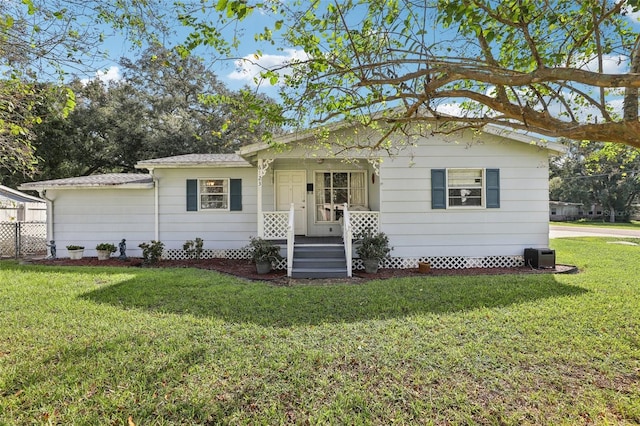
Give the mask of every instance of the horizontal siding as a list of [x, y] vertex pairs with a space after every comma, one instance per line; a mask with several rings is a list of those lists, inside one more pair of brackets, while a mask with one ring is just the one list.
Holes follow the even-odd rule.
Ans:
[[[494, 136], [485, 138], [484, 143], [466, 144], [447, 141], [443, 138], [431, 138], [400, 155], [383, 162], [380, 175], [381, 227], [389, 236], [394, 249], [392, 256], [408, 257], [443, 256], [521, 255], [524, 248], [548, 246], [548, 157], [546, 151], [523, 143], [506, 141]], [[456, 209], [432, 210], [431, 205], [431, 168], [495, 168], [500, 170], [500, 209]]]
[[[165, 245], [166, 249], [181, 249], [186, 241], [202, 238], [206, 249], [240, 248], [248, 244], [250, 237], [257, 235], [257, 169], [251, 168], [216, 168], [204, 169], [163, 169], [155, 171], [155, 176], [158, 180], [159, 188], [159, 238]], [[242, 179], [242, 211], [186, 211], [186, 179], [208, 179], [211, 178]]]
[[117, 245], [123, 238], [127, 240], [127, 254], [131, 256], [141, 256], [141, 251], [137, 246], [142, 242], [148, 241], [154, 238], [154, 189], [84, 189], [82, 190], [49, 190], [47, 196], [53, 200], [53, 231], [59, 256], [66, 256], [66, 246], [71, 244], [85, 246], [85, 256], [96, 256], [95, 247], [98, 243], [109, 242]]

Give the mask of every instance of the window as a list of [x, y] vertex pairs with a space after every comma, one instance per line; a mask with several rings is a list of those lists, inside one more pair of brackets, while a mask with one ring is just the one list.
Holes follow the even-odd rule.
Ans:
[[483, 190], [483, 169], [454, 169], [448, 171], [447, 179], [448, 197], [448, 207], [468, 206], [477, 207], [482, 206], [483, 202], [482, 196]]
[[500, 178], [498, 169], [431, 169], [432, 198], [432, 209], [439, 209], [473, 207], [478, 208], [484, 207], [489, 208], [500, 208]]
[[201, 210], [224, 210], [228, 209], [229, 188], [228, 179], [201, 179], [199, 182], [199, 204]]
[[342, 217], [345, 203], [351, 208], [356, 206], [366, 208], [367, 204], [366, 197], [366, 176], [365, 172], [357, 171], [351, 172], [316, 172], [315, 177], [315, 189], [316, 221], [321, 222], [333, 222], [337, 221]]
[[242, 190], [241, 179], [216, 178], [214, 179], [188, 179], [186, 189], [187, 197], [186, 201], [187, 211], [209, 210], [234, 211], [238, 211], [242, 210]]

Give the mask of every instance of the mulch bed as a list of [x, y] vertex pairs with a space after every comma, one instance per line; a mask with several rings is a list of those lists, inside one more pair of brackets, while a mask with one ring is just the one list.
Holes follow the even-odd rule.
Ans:
[[[372, 280], [418, 276], [486, 275], [513, 274], [537, 274], [560, 273], [572, 273], [577, 272], [577, 268], [569, 265], [556, 265], [556, 269], [535, 269], [530, 267], [508, 268], [478, 268], [456, 269], [431, 269], [427, 274], [419, 272], [418, 268], [404, 269], [379, 269], [376, 274], [368, 274], [363, 271], [353, 271], [353, 278], [316, 280], [312, 279], [293, 279], [286, 277], [286, 270], [276, 270], [266, 274], [257, 274], [254, 263], [249, 260], [215, 258], [200, 260], [163, 260], [150, 267], [169, 268], [185, 268], [190, 267], [217, 271], [249, 280], [269, 281], [275, 284], [285, 285], [295, 283], [335, 283], [339, 282], [360, 283]], [[99, 260], [94, 257], [86, 257], [79, 260], [72, 260], [67, 258], [53, 259], [32, 259], [29, 263], [58, 266], [100, 266], [133, 267], [146, 267], [140, 258], [131, 258], [125, 261], [120, 260], [116, 257], [105, 260]]]

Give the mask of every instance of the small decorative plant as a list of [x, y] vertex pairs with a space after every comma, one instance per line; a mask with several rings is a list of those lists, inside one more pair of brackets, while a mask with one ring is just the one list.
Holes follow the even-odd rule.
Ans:
[[186, 241], [183, 246], [184, 251], [186, 252], [188, 257], [191, 258], [200, 259], [203, 251], [203, 245], [204, 241], [200, 238], [196, 238], [195, 241], [191, 240]]
[[367, 273], [373, 273], [377, 272], [379, 262], [383, 259], [388, 258], [389, 254], [392, 249], [389, 244], [388, 236], [382, 232], [374, 233], [371, 229], [367, 229], [356, 236], [358, 246], [356, 250], [363, 262]]
[[101, 251], [108, 251], [109, 253], [113, 253], [116, 251], [116, 247], [114, 244], [110, 243], [101, 243], [96, 245], [96, 250]]
[[74, 245], [68, 245], [66, 246], [67, 250], [83, 250], [85, 248], [84, 246]]
[[251, 237], [249, 245], [245, 247], [250, 253], [250, 257], [256, 264], [259, 273], [266, 273], [270, 271], [273, 263], [278, 262], [283, 259], [280, 253], [280, 247], [267, 240], [257, 237]]
[[143, 255], [143, 262], [146, 264], [155, 264], [161, 259], [164, 248], [164, 243], [157, 241], [153, 240], [148, 243], [142, 243], [138, 245], [142, 249]]

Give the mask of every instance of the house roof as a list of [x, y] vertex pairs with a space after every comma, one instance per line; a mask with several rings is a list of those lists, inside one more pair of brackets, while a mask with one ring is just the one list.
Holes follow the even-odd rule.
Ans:
[[[562, 154], [567, 152], [567, 148], [563, 145], [557, 142], [546, 140], [542, 136], [530, 134], [504, 127], [488, 124], [481, 128], [483, 132], [519, 142], [540, 147], [548, 150], [553, 154]], [[295, 142], [299, 142], [314, 137], [319, 130], [330, 132], [334, 132], [343, 129], [355, 126], [355, 124], [344, 121], [333, 123], [318, 128], [299, 130], [279, 136], [274, 139], [274, 143], [285, 145]], [[246, 157], [254, 156], [260, 151], [271, 148], [271, 144], [263, 142], [259, 142], [241, 148], [238, 152], [241, 156]]]
[[139, 161], [135, 167], [140, 169], [169, 168], [211, 167], [251, 167], [251, 164], [237, 154], [187, 154], [182, 155]]
[[34, 190], [39, 191], [51, 188], [97, 188], [101, 187], [111, 188], [115, 187], [122, 188], [141, 189], [153, 187], [153, 179], [151, 175], [147, 174], [138, 174], [110, 173], [112, 174], [93, 175], [51, 180], [21, 184], [19, 189], [28, 190]]
[[20, 203], [35, 202], [42, 203], [46, 202], [43, 199], [26, 194], [14, 189], [1, 185], [0, 186], [0, 197], [7, 198]]

